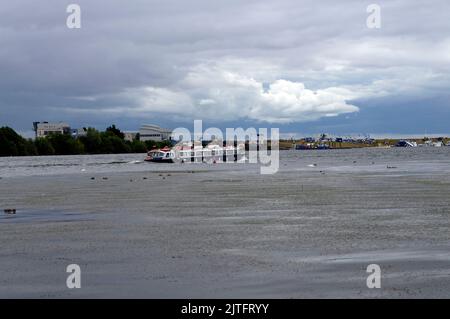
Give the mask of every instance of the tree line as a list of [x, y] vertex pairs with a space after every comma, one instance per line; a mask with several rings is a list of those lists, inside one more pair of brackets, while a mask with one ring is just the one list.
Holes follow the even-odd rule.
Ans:
[[9, 127], [0, 127], [0, 156], [27, 156], [50, 155], [69, 155], [92, 154], [111, 154], [134, 153], [144, 153], [153, 148], [159, 148], [170, 145], [170, 141], [164, 141], [160, 142], [154, 141], [140, 141], [138, 136], [132, 141], [128, 141], [124, 139], [125, 135], [114, 125], [101, 132], [93, 128], [88, 128], [85, 135], [78, 137], [74, 137], [69, 134], [52, 134], [48, 136], [34, 139], [26, 139]]

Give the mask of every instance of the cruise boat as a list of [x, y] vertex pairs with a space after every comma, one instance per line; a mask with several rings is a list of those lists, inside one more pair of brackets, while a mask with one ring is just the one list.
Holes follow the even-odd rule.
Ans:
[[173, 163], [174, 154], [172, 153], [170, 148], [166, 146], [167, 147], [165, 147], [161, 149], [154, 149], [148, 152], [145, 161], [149, 162], [166, 163]]
[[147, 157], [144, 161], [159, 163], [186, 163], [190, 162], [201, 163], [215, 163], [240, 161], [245, 160], [245, 143], [237, 143], [236, 146], [230, 145], [222, 146], [223, 142], [211, 142], [204, 148], [200, 142], [194, 142], [194, 144], [187, 142], [189, 143], [180, 143], [171, 148], [167, 147], [160, 149], [154, 149], [148, 152]]

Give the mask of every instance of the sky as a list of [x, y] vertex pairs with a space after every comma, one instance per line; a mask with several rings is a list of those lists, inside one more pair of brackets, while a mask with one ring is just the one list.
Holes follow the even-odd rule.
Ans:
[[[138, 130], [141, 124], [152, 123], [171, 128], [181, 127], [192, 128], [194, 119], [204, 120], [204, 127], [278, 127], [282, 134], [425, 134], [450, 133], [450, 2], [446, 0], [423, 1], [409, 0], [368, 1], [360, 0], [136, 0], [124, 1], [114, 0], [4, 1], [0, 1], [0, 126], [10, 126], [26, 135], [31, 133], [33, 121], [65, 121], [76, 127], [90, 126], [103, 129], [113, 123], [123, 130]], [[67, 5], [77, 3], [81, 9], [81, 29], [67, 28]], [[367, 7], [374, 3], [380, 6], [381, 28], [369, 28]]]

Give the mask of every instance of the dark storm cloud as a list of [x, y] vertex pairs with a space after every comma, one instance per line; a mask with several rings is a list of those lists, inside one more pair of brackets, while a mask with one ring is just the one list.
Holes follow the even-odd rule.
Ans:
[[[207, 120], [226, 121], [248, 120], [258, 122], [268, 121], [282, 125], [298, 121], [313, 121], [310, 125], [338, 121], [340, 126], [352, 125], [342, 115], [331, 120], [324, 117], [348, 114], [371, 117], [378, 109], [356, 101], [389, 100], [392, 96], [403, 111], [407, 102], [418, 119], [424, 110], [410, 103], [409, 96], [416, 96], [426, 104], [428, 100], [436, 108], [449, 108], [448, 100], [438, 98], [445, 95], [449, 84], [450, 54], [450, 25], [447, 14], [449, 7], [448, 1], [433, 1], [433, 5], [417, 1], [378, 1], [382, 9], [382, 29], [372, 30], [366, 27], [367, 7], [372, 1], [349, 0], [344, 2], [283, 0], [279, 1], [204, 0], [188, 1], [24, 1], [1, 3], [0, 10], [0, 124], [27, 130], [31, 121], [46, 119], [71, 121], [81, 126], [86, 124], [105, 125], [112, 119], [122, 119], [125, 126], [134, 126], [143, 121], [159, 119], [170, 125], [170, 121], [205, 116]], [[82, 29], [72, 31], [66, 27], [66, 6], [74, 2], [82, 8]], [[363, 129], [371, 130], [371, 122], [366, 120]]]

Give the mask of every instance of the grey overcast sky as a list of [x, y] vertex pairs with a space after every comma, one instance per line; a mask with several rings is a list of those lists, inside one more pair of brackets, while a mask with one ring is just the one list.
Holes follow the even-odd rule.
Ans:
[[[33, 121], [67, 121], [74, 127], [92, 126], [103, 128], [112, 123], [126, 130], [137, 130], [142, 123], [158, 123], [166, 127], [191, 126], [194, 119], [203, 119], [207, 124], [222, 127], [279, 127], [283, 133], [295, 132], [347, 134], [354, 133], [401, 133], [405, 134], [450, 133], [450, 0], [423, 1], [411, 0], [366, 1], [362, 0], [133, 0], [9, 1], [1, 0], [0, 5], [0, 126], [8, 125], [22, 132], [30, 132]], [[381, 29], [371, 29], [366, 26], [367, 8], [373, 2], [381, 6]], [[68, 29], [66, 8], [72, 2], [81, 6], [81, 29]]]

